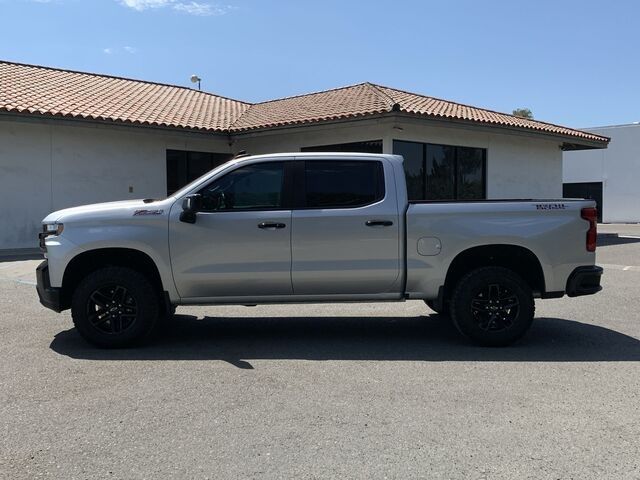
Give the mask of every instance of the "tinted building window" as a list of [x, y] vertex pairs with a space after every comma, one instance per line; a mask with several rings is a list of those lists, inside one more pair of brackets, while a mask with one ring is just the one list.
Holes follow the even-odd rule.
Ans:
[[319, 161], [305, 161], [305, 179], [306, 195], [305, 202], [307, 208], [350, 208], [367, 205], [376, 202], [384, 197], [384, 180], [382, 163], [375, 161]]
[[455, 189], [455, 164], [456, 154], [455, 147], [436, 145], [426, 145], [426, 187], [424, 199], [428, 200], [449, 199], [457, 199]]
[[217, 153], [174, 150], [166, 150], [166, 157], [167, 187], [167, 195], [170, 195], [207, 172], [231, 159], [233, 155], [226, 153]]
[[456, 198], [461, 199], [480, 199], [485, 197], [484, 187], [485, 183], [484, 175], [485, 169], [484, 159], [485, 157], [485, 150], [476, 148], [465, 148], [457, 147], [457, 153]]
[[394, 142], [394, 153], [403, 156], [404, 160], [404, 167], [407, 185], [408, 195], [409, 199], [425, 199], [425, 173], [424, 144], [413, 142]]
[[232, 171], [208, 185], [200, 191], [202, 197], [203, 211], [256, 210], [268, 210], [282, 207], [284, 176], [284, 164], [280, 162], [270, 162], [244, 166]]
[[486, 149], [452, 146], [394, 140], [393, 145], [393, 150], [395, 154], [403, 155], [405, 160], [404, 164], [409, 200], [463, 200], [482, 199], [486, 198]]

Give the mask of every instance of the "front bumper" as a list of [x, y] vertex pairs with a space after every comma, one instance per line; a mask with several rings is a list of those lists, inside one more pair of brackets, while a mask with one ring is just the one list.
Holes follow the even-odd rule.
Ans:
[[36, 270], [37, 287], [36, 287], [40, 302], [44, 306], [57, 312], [61, 312], [60, 295], [60, 288], [51, 287], [49, 277], [48, 261], [45, 260], [39, 264]]
[[602, 290], [600, 282], [603, 271], [602, 267], [594, 265], [590, 266], [584, 266], [578, 267], [572, 272], [567, 281], [566, 294], [571, 297], [594, 294]]

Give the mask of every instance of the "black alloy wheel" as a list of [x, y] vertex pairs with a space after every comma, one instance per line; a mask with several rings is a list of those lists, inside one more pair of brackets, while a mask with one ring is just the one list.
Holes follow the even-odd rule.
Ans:
[[135, 299], [124, 285], [113, 284], [97, 288], [89, 297], [87, 301], [87, 317], [91, 325], [104, 334], [119, 334], [134, 326], [136, 321], [138, 308]]
[[509, 287], [499, 283], [492, 283], [481, 289], [473, 299], [471, 303], [471, 308], [473, 316], [479, 327], [485, 331], [499, 331], [507, 329], [511, 327], [518, 316], [520, 303], [518, 298]]

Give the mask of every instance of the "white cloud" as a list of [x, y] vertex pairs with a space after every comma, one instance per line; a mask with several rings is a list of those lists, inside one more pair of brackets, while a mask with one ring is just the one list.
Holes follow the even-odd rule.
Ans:
[[218, 16], [226, 14], [232, 7], [228, 5], [220, 5], [216, 4], [193, 1], [167, 0], [118, 0], [121, 5], [128, 7], [137, 11], [142, 11], [150, 9], [168, 8], [181, 13], [198, 16]]
[[230, 8], [226, 6], [220, 6], [192, 1], [188, 3], [176, 3], [172, 6], [174, 10], [197, 16], [217, 16], [226, 14]]
[[158, 8], [165, 7], [174, 2], [171, 0], [120, 0], [120, 3], [123, 5], [138, 11], [142, 11], [151, 8]]
[[129, 54], [133, 54], [137, 53], [138, 49], [134, 47], [130, 46], [126, 46], [122, 47], [107, 47], [102, 49], [103, 53], [107, 55], [117, 54], [123, 52], [123, 51]]

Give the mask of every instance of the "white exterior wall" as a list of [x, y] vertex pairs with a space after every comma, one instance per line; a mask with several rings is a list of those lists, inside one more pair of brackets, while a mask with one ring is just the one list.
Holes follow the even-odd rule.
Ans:
[[361, 121], [322, 126], [286, 129], [260, 134], [238, 137], [233, 146], [234, 151], [245, 150], [250, 154], [299, 151], [303, 147], [382, 139], [384, 153], [392, 153], [393, 139], [430, 143], [487, 148], [487, 195], [489, 199], [512, 198], [562, 198], [562, 154], [560, 142], [507, 133], [496, 133], [497, 129], [476, 129], [457, 126], [430, 126], [421, 121], [381, 119], [376, 121]]
[[36, 248], [42, 218], [52, 211], [82, 204], [117, 200], [166, 196], [166, 149], [229, 152], [228, 139], [211, 136], [205, 139], [145, 128], [115, 127], [92, 124], [78, 126], [61, 121], [36, 122], [30, 121], [8, 121], [0, 118], [0, 221], [3, 227], [0, 237], [0, 249]]
[[62, 120], [32, 120], [0, 117], [0, 219], [4, 228], [0, 234], [0, 249], [36, 248], [41, 219], [52, 211], [76, 205], [133, 198], [162, 197], [166, 196], [166, 149], [218, 152], [237, 152], [245, 149], [250, 154], [299, 151], [303, 147], [382, 139], [384, 153], [392, 153], [393, 139], [487, 148], [487, 198], [558, 198], [562, 191], [562, 158], [558, 141], [507, 132], [494, 128], [478, 128], [403, 118], [385, 118], [274, 130], [236, 136], [230, 146], [228, 137], [136, 127], [115, 126]]
[[604, 150], [590, 150], [571, 152], [565, 152], [563, 158], [563, 182], [568, 183], [603, 182], [603, 191], [602, 212], [603, 222], [610, 223], [640, 222], [640, 125], [636, 124], [588, 129], [588, 131], [610, 137], [611, 141], [608, 148]]
[[26, 123], [15, 125], [0, 121], [0, 224], [3, 228], [0, 232], [0, 249], [36, 247], [40, 220], [50, 212], [52, 204], [51, 173], [51, 150], [50, 129], [46, 126]]
[[232, 149], [236, 151], [245, 150], [250, 154], [278, 153], [289, 152], [299, 152], [302, 147], [307, 147], [346, 143], [361, 141], [385, 139], [390, 130], [389, 120], [384, 119], [362, 120], [355, 122], [344, 122], [327, 125], [309, 126], [277, 129], [267, 132], [243, 134], [234, 138]]

